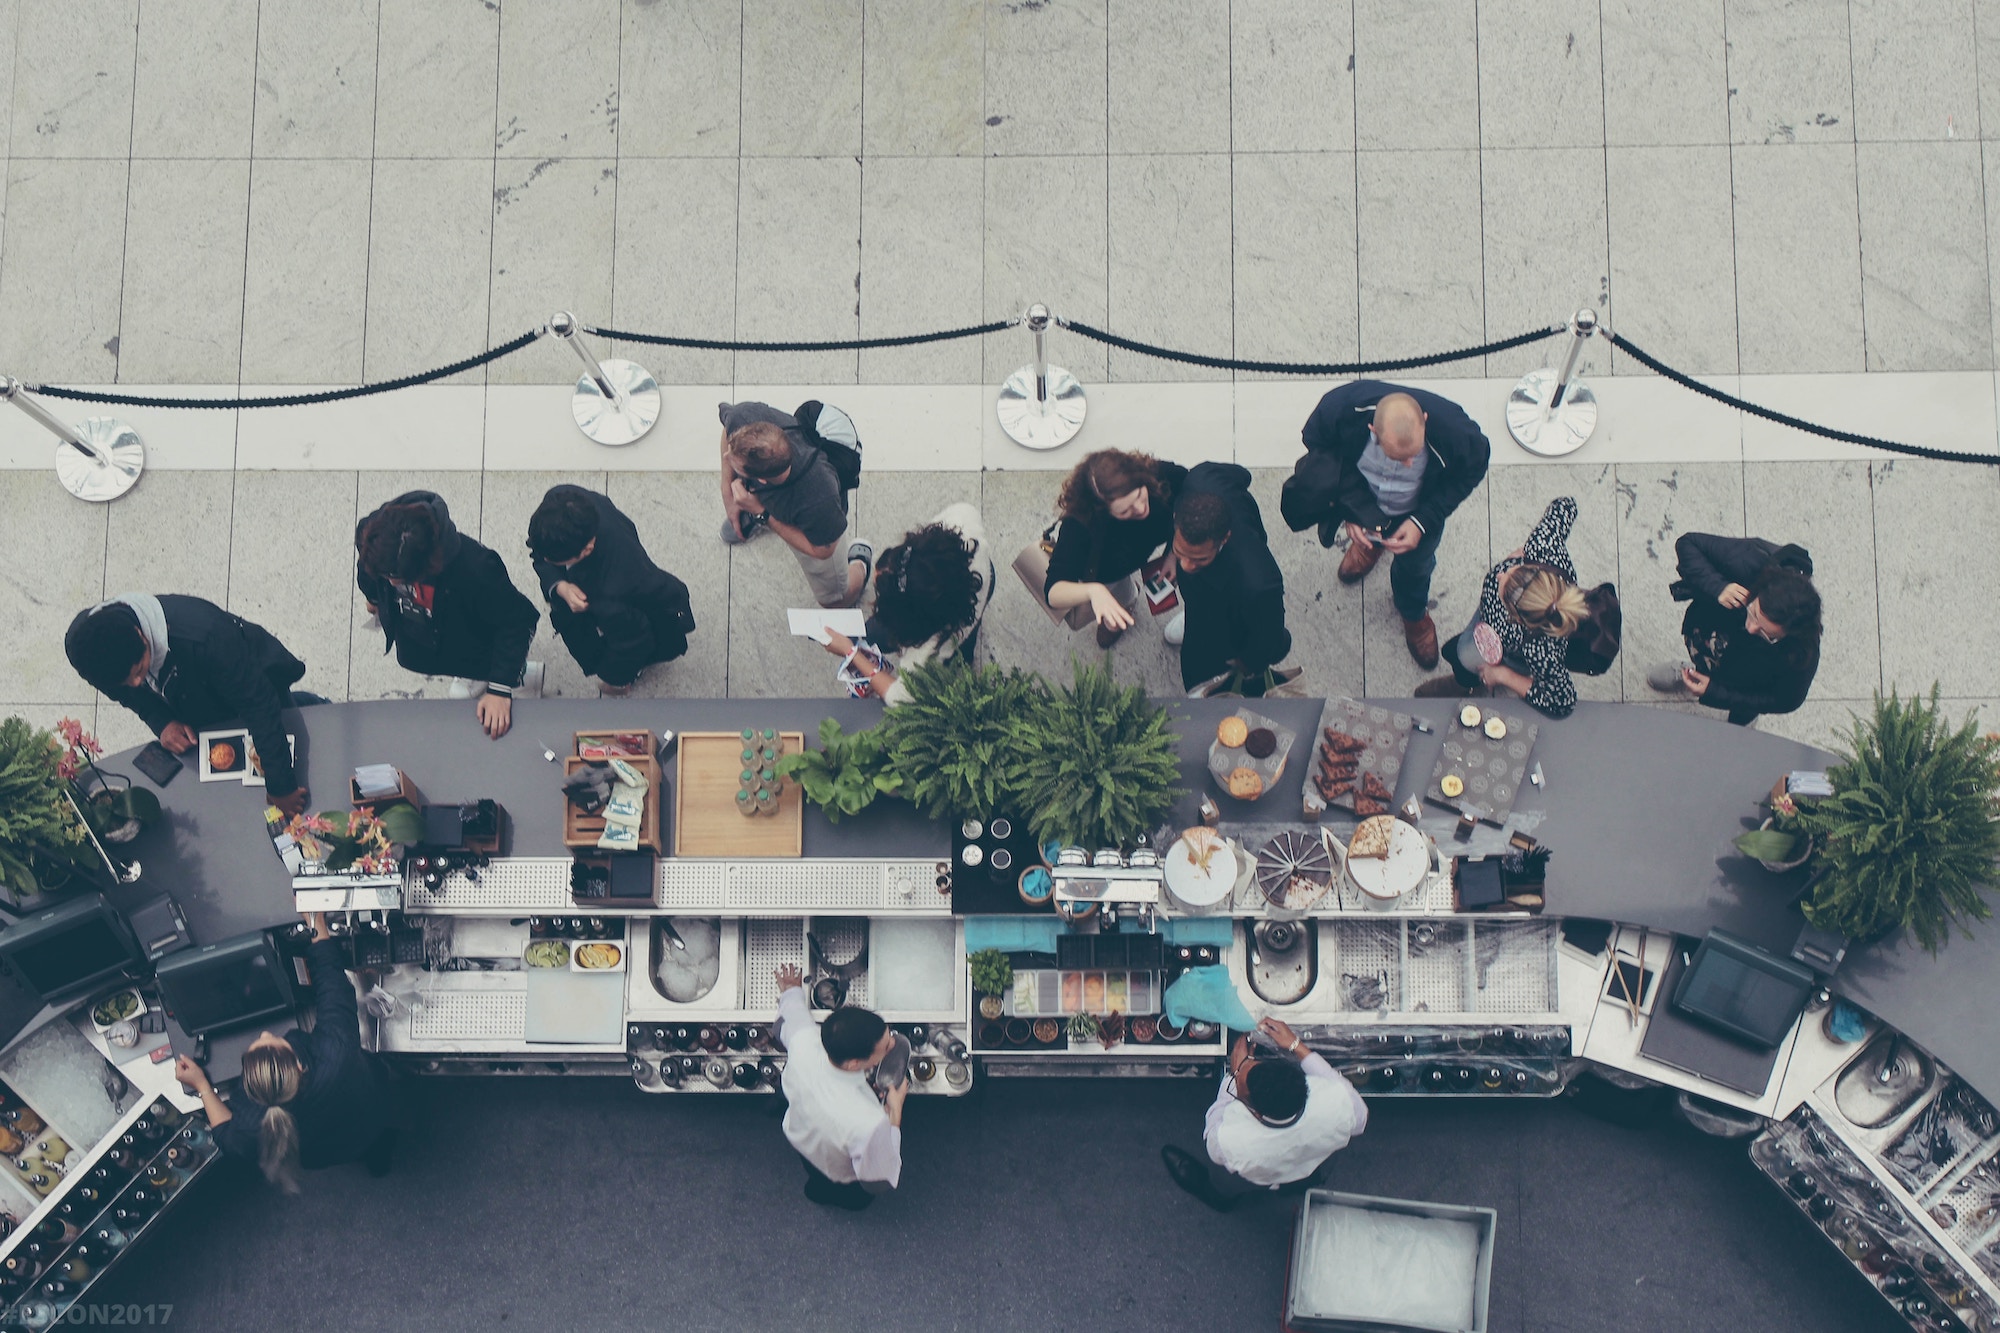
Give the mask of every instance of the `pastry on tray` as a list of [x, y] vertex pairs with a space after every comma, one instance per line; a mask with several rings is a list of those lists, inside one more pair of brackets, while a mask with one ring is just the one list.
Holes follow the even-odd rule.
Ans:
[[1264, 780], [1255, 770], [1247, 767], [1239, 767], [1230, 772], [1226, 780], [1227, 790], [1232, 797], [1245, 800], [1255, 800], [1263, 794], [1265, 785]]
[[1253, 759], [1266, 759], [1276, 751], [1278, 744], [1275, 733], [1267, 728], [1258, 728], [1248, 732], [1243, 744], [1246, 751]]
[[1355, 754], [1368, 748], [1369, 742], [1328, 726], [1323, 732], [1327, 747], [1332, 751], [1345, 754]]
[[[1349, 852], [1351, 856], [1370, 859], [1386, 859], [1389, 853], [1394, 821], [1384, 814], [1365, 819], [1357, 828], [1350, 843]], [[1367, 798], [1357, 798], [1356, 805], [1358, 810], [1362, 800]]]
[[1376, 773], [1368, 772], [1362, 776], [1361, 789], [1364, 796], [1376, 801], [1387, 802], [1393, 799], [1393, 793]]
[[1377, 816], [1386, 815], [1388, 807], [1380, 801], [1358, 794], [1353, 798], [1352, 807], [1356, 814], [1366, 816]]
[[1248, 725], [1242, 717], [1231, 716], [1223, 719], [1217, 726], [1217, 741], [1224, 746], [1232, 748], [1243, 746], [1249, 733]]
[[1332, 781], [1321, 777], [1316, 783], [1317, 789], [1324, 800], [1332, 802], [1352, 792], [1355, 785], [1350, 781]]

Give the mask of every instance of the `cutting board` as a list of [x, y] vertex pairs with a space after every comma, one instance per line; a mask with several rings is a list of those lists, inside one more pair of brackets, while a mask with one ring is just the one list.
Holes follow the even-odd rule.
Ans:
[[593, 975], [553, 968], [526, 970], [526, 1011], [524, 1037], [527, 1043], [566, 1044], [618, 1044], [624, 1041], [624, 973]]
[[[781, 783], [779, 808], [775, 814], [745, 817], [736, 807], [743, 745], [739, 732], [685, 732], [680, 736], [673, 835], [675, 855], [701, 857], [799, 857], [802, 853], [802, 792], [795, 781]], [[803, 732], [780, 732], [780, 753], [786, 756], [804, 751]]]

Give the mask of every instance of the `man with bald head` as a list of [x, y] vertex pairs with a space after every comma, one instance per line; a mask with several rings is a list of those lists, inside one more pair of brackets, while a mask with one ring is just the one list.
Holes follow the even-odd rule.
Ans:
[[1372, 380], [1359, 380], [1327, 392], [1302, 429], [1305, 454], [1282, 489], [1281, 512], [1293, 532], [1317, 526], [1322, 546], [1332, 547], [1343, 530], [1348, 544], [1337, 575], [1344, 584], [1362, 581], [1386, 552], [1393, 556], [1390, 573], [1392, 602], [1403, 622], [1408, 649], [1421, 668], [1431, 669], [1439, 662], [1437, 629], [1429, 611], [1431, 580], [1446, 519], [1480, 485], [1490, 461], [1490, 443], [1462, 407], [1429, 391]]

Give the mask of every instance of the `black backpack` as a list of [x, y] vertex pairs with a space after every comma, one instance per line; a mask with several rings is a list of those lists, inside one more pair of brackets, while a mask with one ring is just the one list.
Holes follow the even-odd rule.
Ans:
[[863, 446], [851, 418], [843, 410], [816, 400], [808, 400], [800, 405], [793, 414], [802, 433], [824, 455], [836, 474], [842, 491], [849, 492], [857, 488], [861, 478]]
[[1622, 609], [1614, 585], [1606, 582], [1584, 592], [1589, 615], [1580, 628], [1565, 643], [1566, 664], [1573, 673], [1600, 677], [1607, 673], [1616, 658], [1622, 643]]

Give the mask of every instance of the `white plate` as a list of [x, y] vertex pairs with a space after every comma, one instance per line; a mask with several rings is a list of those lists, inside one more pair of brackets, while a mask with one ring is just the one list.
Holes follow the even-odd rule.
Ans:
[[1430, 861], [1429, 850], [1421, 831], [1398, 819], [1393, 821], [1389, 852], [1386, 858], [1347, 856], [1346, 867], [1350, 881], [1365, 894], [1378, 899], [1393, 900], [1419, 887], [1428, 873]]
[[1169, 889], [1177, 900], [1191, 908], [1213, 906], [1228, 897], [1235, 887], [1239, 870], [1232, 847], [1226, 843], [1210, 858], [1208, 870], [1204, 873], [1194, 862], [1190, 845], [1185, 839], [1177, 839], [1164, 857], [1164, 876]]

